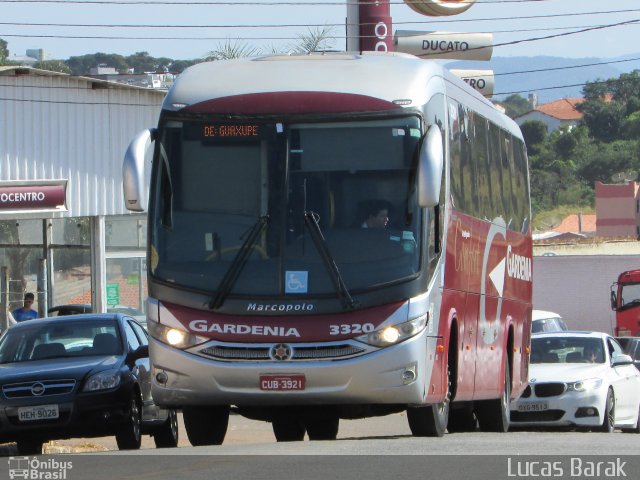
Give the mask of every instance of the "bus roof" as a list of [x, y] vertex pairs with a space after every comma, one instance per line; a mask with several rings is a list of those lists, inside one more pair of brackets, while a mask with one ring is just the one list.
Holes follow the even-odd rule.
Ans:
[[[325, 53], [261, 56], [201, 63], [188, 68], [179, 76], [165, 98], [163, 109], [173, 111], [220, 99], [242, 95], [269, 94], [284, 92], [323, 92], [362, 96], [379, 100], [397, 108], [421, 108], [434, 93], [445, 93], [445, 82], [447, 94], [468, 105], [487, 117], [499, 118], [500, 126], [521, 137], [517, 126], [506, 117], [498, 115], [493, 104], [434, 60], [424, 60], [412, 55], [401, 53], [368, 52], [356, 53], [332, 52]], [[441, 78], [440, 82], [429, 82], [434, 77]], [[214, 110], [218, 113], [240, 113]]]

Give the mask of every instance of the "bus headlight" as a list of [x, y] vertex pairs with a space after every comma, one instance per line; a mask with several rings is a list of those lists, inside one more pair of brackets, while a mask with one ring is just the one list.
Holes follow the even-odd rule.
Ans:
[[185, 349], [207, 341], [207, 338], [192, 334], [183, 329], [165, 326], [153, 321], [148, 321], [147, 325], [148, 331], [151, 337], [161, 342], [180, 349]]
[[383, 347], [396, 344], [408, 339], [416, 335], [425, 329], [428, 321], [428, 313], [407, 322], [394, 325], [388, 325], [369, 333], [355, 338], [357, 340], [375, 346]]

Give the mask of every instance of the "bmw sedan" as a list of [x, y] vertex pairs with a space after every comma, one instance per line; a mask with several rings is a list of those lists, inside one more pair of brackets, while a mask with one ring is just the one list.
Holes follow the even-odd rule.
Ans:
[[86, 314], [33, 320], [21, 322], [6, 331], [0, 339], [0, 442], [17, 442], [18, 452], [24, 455], [41, 453], [43, 443], [50, 440], [77, 437], [92, 437], [115, 435], [119, 449], [138, 449], [141, 444], [141, 434], [153, 435], [157, 447], [176, 447], [178, 442], [177, 411], [158, 407], [153, 402], [151, 396], [147, 333], [133, 318], [123, 314], [109, 313], [104, 314]]
[[529, 384], [522, 396], [511, 403], [511, 426], [577, 426], [611, 433], [616, 427], [628, 432], [640, 433], [640, 373], [634, 366], [630, 357], [624, 353], [616, 340], [604, 333], [594, 332], [572, 332], [568, 331], [532, 335], [529, 374]]

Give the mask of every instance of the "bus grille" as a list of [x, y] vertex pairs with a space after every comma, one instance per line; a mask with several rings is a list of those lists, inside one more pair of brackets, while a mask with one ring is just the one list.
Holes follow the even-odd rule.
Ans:
[[48, 380], [11, 384], [3, 385], [2, 390], [5, 397], [9, 399], [13, 398], [34, 397], [41, 397], [53, 395], [67, 394], [73, 391], [75, 384], [75, 380], [71, 379], [63, 380]]
[[[269, 354], [271, 348], [267, 346], [255, 347], [223, 346], [216, 345], [202, 349], [200, 353], [218, 360], [229, 361], [273, 361]], [[318, 347], [312, 346], [294, 347], [290, 361], [327, 360], [331, 360], [354, 356], [363, 352], [366, 350], [347, 344], [342, 345], [334, 345]]]

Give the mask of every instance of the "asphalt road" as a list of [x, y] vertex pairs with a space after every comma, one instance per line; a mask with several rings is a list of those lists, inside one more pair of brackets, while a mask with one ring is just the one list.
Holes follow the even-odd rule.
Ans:
[[[405, 413], [376, 418], [341, 422], [337, 440], [276, 443], [270, 423], [248, 420], [235, 414], [231, 416], [227, 436], [222, 446], [191, 447], [181, 422], [179, 449], [155, 449], [152, 437], [144, 436], [142, 450], [118, 452], [114, 438], [76, 439], [52, 442], [46, 445], [45, 453], [54, 454], [30, 458], [40, 474], [29, 478], [51, 478], [105, 480], [114, 478], [144, 480], [212, 478], [216, 480], [234, 479], [271, 480], [293, 479], [306, 480], [337, 478], [341, 480], [390, 480], [399, 476], [421, 478], [491, 480], [514, 477], [551, 476], [557, 478], [637, 478], [640, 471], [640, 435], [617, 432], [611, 434], [556, 431], [521, 431], [504, 434], [477, 432], [458, 434], [447, 434], [442, 438], [418, 438], [411, 436]], [[0, 478], [7, 478], [15, 450], [12, 444], [0, 446], [0, 454], [10, 457], [8, 464], [0, 460]], [[59, 465], [70, 468], [61, 475]], [[596, 463], [602, 471], [596, 472]]]

